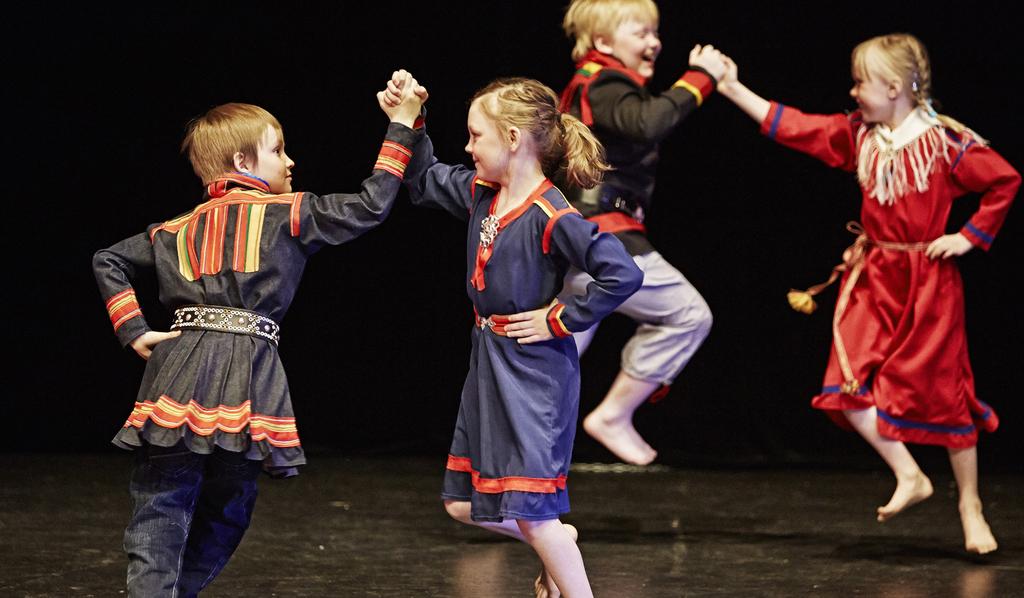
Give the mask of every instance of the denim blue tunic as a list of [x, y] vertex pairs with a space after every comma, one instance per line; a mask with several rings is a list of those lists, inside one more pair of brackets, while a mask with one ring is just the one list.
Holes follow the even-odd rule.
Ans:
[[[612, 235], [598, 233], [597, 226], [583, 219], [546, 179], [521, 205], [499, 219], [492, 215], [499, 190], [497, 185], [478, 179], [475, 172], [461, 165], [451, 166], [436, 162], [429, 138], [424, 137], [415, 148], [406, 181], [414, 203], [439, 207], [469, 222], [467, 241], [467, 290], [479, 323], [472, 332], [472, 353], [448, 460], [442, 492], [443, 498], [470, 501], [474, 521], [501, 521], [507, 519], [548, 520], [570, 510], [566, 483], [576, 426], [579, 396], [579, 362], [572, 332], [587, 329], [614, 309], [640, 286], [643, 276], [620, 242]], [[544, 342], [521, 344], [503, 334], [504, 316], [549, 306], [547, 321], [554, 338]], [[555, 301], [570, 264], [590, 274], [594, 279], [583, 295], [567, 297], [565, 303]]]

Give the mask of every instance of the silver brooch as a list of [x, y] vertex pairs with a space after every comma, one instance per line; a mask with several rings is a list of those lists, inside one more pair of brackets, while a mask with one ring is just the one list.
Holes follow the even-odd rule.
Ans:
[[485, 248], [490, 246], [494, 241], [498, 233], [499, 218], [493, 215], [489, 215], [481, 221], [480, 245]]

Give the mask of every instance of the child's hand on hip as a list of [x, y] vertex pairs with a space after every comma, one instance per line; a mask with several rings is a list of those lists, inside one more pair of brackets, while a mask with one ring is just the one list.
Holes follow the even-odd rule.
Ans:
[[504, 326], [507, 337], [516, 338], [519, 344], [529, 344], [548, 340], [553, 338], [547, 324], [547, 315], [550, 310], [550, 305], [533, 310], [507, 316], [512, 323]]
[[161, 342], [180, 336], [181, 331], [163, 332], [151, 331], [147, 331], [129, 343], [131, 347], [143, 360], [148, 360], [154, 347]]
[[962, 255], [973, 248], [973, 244], [961, 233], [956, 233], [948, 235], [943, 235], [931, 243], [927, 248], [925, 252], [930, 259], [941, 258], [945, 259]]

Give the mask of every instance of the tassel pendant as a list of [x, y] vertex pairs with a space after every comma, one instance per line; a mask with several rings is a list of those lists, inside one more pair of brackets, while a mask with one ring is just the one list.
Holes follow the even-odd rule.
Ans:
[[817, 306], [810, 293], [803, 291], [799, 291], [792, 289], [787, 293], [787, 298], [792, 309], [803, 314], [811, 314], [816, 310]]

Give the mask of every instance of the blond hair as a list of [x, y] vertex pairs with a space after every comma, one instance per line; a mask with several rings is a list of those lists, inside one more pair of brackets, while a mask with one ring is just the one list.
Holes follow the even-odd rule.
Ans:
[[571, 115], [560, 113], [558, 109], [559, 99], [550, 88], [535, 80], [523, 78], [496, 79], [473, 95], [472, 101], [482, 100], [478, 104], [483, 113], [503, 131], [516, 127], [531, 138], [536, 148], [542, 169], [547, 176], [551, 176], [564, 165], [566, 178], [573, 184], [583, 188], [590, 188], [600, 184], [604, 172], [611, 168], [604, 160], [604, 148], [587, 126]]
[[571, 56], [575, 62], [581, 60], [588, 51], [594, 47], [594, 38], [598, 36], [610, 37], [618, 26], [627, 21], [634, 20], [643, 23], [656, 24], [659, 19], [658, 9], [653, 0], [573, 0], [567, 10], [563, 22], [563, 28], [567, 36], [576, 40]]
[[[936, 114], [932, 106], [932, 79], [930, 62], [926, 48], [921, 41], [911, 34], [903, 33], [896, 33], [874, 37], [860, 43], [852, 50], [851, 63], [854, 78], [869, 79], [873, 76], [879, 77], [886, 81], [897, 80], [902, 82], [916, 104], [935, 116], [943, 125], [959, 134], [968, 129], [965, 125], [947, 115]], [[976, 135], [981, 142], [985, 141]]]
[[264, 109], [254, 105], [241, 103], [229, 103], [212, 108], [202, 116], [194, 119], [190, 122], [181, 148], [182, 152], [187, 154], [195, 173], [205, 184], [224, 174], [235, 170], [234, 156], [238, 151], [256, 161], [258, 147], [269, 125], [281, 134], [281, 126], [275, 117]]

